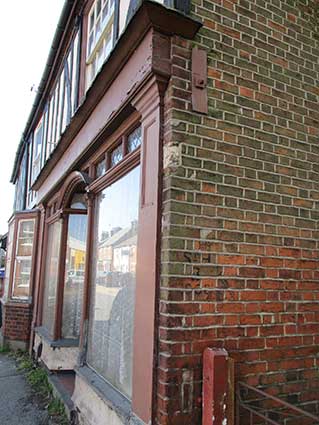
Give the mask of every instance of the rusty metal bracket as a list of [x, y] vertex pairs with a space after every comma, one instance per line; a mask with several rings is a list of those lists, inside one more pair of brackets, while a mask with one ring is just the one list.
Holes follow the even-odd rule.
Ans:
[[208, 105], [207, 82], [207, 53], [205, 50], [199, 49], [196, 46], [192, 51], [192, 107], [194, 111], [207, 114], [208, 112]]

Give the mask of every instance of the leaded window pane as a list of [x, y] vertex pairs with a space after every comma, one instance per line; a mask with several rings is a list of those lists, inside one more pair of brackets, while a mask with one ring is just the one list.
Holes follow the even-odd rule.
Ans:
[[123, 156], [123, 152], [122, 145], [119, 145], [118, 147], [114, 149], [111, 153], [111, 166], [115, 166], [117, 164], [122, 160]]
[[99, 162], [96, 166], [96, 177], [99, 177], [105, 174], [106, 170], [106, 161], [104, 158], [103, 160]]
[[141, 145], [141, 127], [137, 127], [128, 137], [128, 152], [132, 152], [133, 151]]

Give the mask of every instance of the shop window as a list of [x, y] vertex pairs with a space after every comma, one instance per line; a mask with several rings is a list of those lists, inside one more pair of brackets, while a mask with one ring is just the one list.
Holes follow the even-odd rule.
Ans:
[[[75, 193], [67, 204], [56, 210], [56, 201], [52, 200], [52, 206], [48, 207], [47, 242], [47, 248], [45, 269], [42, 320], [42, 325], [52, 339], [78, 339], [80, 334], [80, 324], [82, 313], [84, 278], [86, 256], [87, 208], [83, 193]], [[63, 218], [56, 214], [59, 210]]]
[[57, 295], [60, 249], [60, 245], [62, 226], [61, 220], [49, 225], [48, 230], [47, 251], [46, 256], [44, 293], [43, 304], [43, 325], [47, 330], [50, 336], [54, 336], [55, 310]]
[[75, 214], [70, 214], [68, 221], [68, 229], [66, 249], [64, 288], [62, 327], [62, 338], [78, 338], [80, 334], [80, 321], [82, 313], [84, 278], [86, 251], [87, 215]]
[[96, 242], [94, 255], [95, 261], [93, 266], [89, 337], [87, 359], [88, 365], [130, 399], [132, 388], [132, 345], [134, 316], [137, 242], [140, 167], [138, 166], [114, 183], [107, 187], [97, 196], [96, 205], [95, 233], [94, 238]]

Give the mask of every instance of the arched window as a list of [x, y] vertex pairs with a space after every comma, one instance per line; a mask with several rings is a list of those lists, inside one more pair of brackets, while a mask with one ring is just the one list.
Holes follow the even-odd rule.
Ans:
[[46, 249], [42, 319], [42, 325], [52, 339], [67, 339], [78, 340], [80, 333], [80, 325], [82, 314], [86, 256], [87, 220], [87, 204], [85, 196], [85, 188], [89, 181], [89, 177], [82, 173], [74, 172], [67, 180], [61, 190], [58, 199], [52, 200], [52, 205], [48, 205]]

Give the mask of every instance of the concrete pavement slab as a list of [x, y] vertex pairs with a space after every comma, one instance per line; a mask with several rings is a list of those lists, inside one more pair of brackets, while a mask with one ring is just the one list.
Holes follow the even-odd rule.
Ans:
[[33, 393], [22, 372], [18, 371], [14, 360], [0, 353], [0, 425], [45, 425], [49, 424], [48, 415], [46, 411], [40, 408], [34, 400]]

